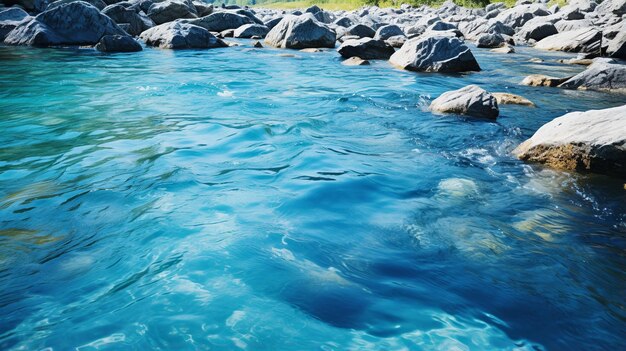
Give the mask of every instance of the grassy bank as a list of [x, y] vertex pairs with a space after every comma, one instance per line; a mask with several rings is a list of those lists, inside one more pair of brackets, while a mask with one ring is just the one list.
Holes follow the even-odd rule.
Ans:
[[[372, 5], [376, 5], [380, 7], [400, 7], [401, 4], [406, 3], [416, 6], [426, 4], [435, 7], [439, 6], [446, 0], [410, 0], [406, 1], [396, 0], [308, 0], [286, 1], [270, 1], [261, 3], [257, 0], [255, 7], [282, 9], [294, 9], [305, 8], [313, 5], [317, 5], [327, 10], [352, 10], [357, 9], [363, 6]], [[475, 8], [481, 8], [492, 2], [499, 2], [501, 1], [478, 0], [457, 0], [454, 2], [461, 6]], [[509, 6], [513, 6], [516, 0], [503, 0]]]

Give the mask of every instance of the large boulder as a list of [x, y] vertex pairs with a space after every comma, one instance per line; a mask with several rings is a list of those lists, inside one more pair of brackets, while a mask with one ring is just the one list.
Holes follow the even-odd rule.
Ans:
[[619, 92], [626, 92], [626, 65], [609, 61], [606, 59], [598, 59], [584, 71], [572, 77], [558, 87], [570, 89], [608, 91]]
[[602, 32], [591, 27], [560, 33], [545, 38], [536, 43], [535, 48], [545, 50], [572, 52], [599, 53], [602, 36]]
[[255, 37], [264, 38], [270, 30], [266, 26], [257, 24], [254, 24], [247, 24], [240, 27], [235, 30], [233, 36], [236, 38], [250, 38]]
[[361, 38], [367, 37], [372, 38], [376, 35], [376, 32], [371, 28], [370, 27], [363, 24], [357, 24], [350, 27], [345, 31], [344, 35], [347, 36], [355, 36]]
[[118, 24], [128, 24], [128, 28], [126, 31], [131, 35], [136, 36], [155, 25], [153, 21], [142, 12], [140, 14], [134, 9], [125, 7], [118, 4], [106, 6], [102, 12]]
[[69, 45], [96, 45], [104, 35], [128, 35], [107, 16], [100, 13], [98, 9], [87, 3], [78, 1], [59, 6], [38, 15], [31, 21], [23, 21], [5, 37], [5, 43], [12, 45], [50, 46]]
[[106, 35], [95, 45], [95, 49], [104, 52], [133, 52], [142, 51], [142, 48], [140, 44], [132, 38], [128, 36], [110, 35]]
[[626, 0], [604, 0], [596, 9], [596, 13], [607, 14], [611, 14], [619, 16], [626, 14]]
[[353, 57], [355, 56], [365, 60], [376, 59], [389, 59], [395, 52], [394, 48], [382, 40], [378, 40], [371, 38], [360, 38], [362, 39], [350, 40], [345, 41], [337, 50], [342, 57], [347, 58]]
[[528, 23], [522, 27], [518, 33], [518, 37], [519, 37], [526, 41], [531, 40], [539, 41], [547, 37], [557, 34], [558, 30], [556, 29], [555, 25], [549, 22], [532, 22], [528, 22]]
[[187, 20], [183, 20], [182, 22], [199, 26], [211, 32], [221, 32], [228, 29], [236, 29], [246, 24], [251, 24], [255, 22], [249, 17], [244, 15], [228, 12], [216, 12], [202, 18]]
[[386, 25], [379, 27], [375, 34], [374, 39], [386, 40], [392, 37], [397, 36], [404, 36], [404, 32], [396, 25]]
[[620, 33], [617, 34], [615, 38], [614, 38], [608, 43], [608, 47], [606, 51], [607, 55], [615, 58], [626, 59], [626, 24]]
[[[50, 3], [46, 8], [46, 10], [50, 10], [61, 5], [77, 1], [79, 0], [57, 0], [55, 1], [50, 1]], [[104, 1], [100, 0], [80, 0], [92, 5], [100, 10], [103, 10], [107, 5]]]
[[622, 176], [626, 176], [626, 105], [618, 107], [601, 110], [593, 110], [582, 112], [573, 112], [555, 119], [541, 127], [532, 137], [521, 144], [514, 150], [514, 154], [523, 161], [543, 163], [559, 169], [585, 171]]
[[50, 2], [49, 0], [3, 0], [2, 4], [9, 6], [17, 5], [27, 11], [42, 12], [46, 9]]
[[0, 42], [2, 42], [7, 35], [14, 29], [23, 21], [28, 20], [29, 16], [27, 12], [22, 9], [18, 7], [13, 7], [9, 8], [0, 9]]
[[161, 24], [173, 21], [177, 19], [186, 18], [197, 18], [197, 14], [195, 8], [192, 4], [182, 1], [166, 0], [168, 1], [158, 2], [150, 6], [147, 15], [157, 24]]
[[409, 40], [397, 51], [390, 58], [390, 63], [400, 68], [414, 71], [435, 72], [451, 72], [480, 71], [480, 68], [470, 49], [460, 40], [456, 38], [438, 37], [428, 37], [424, 38], [418, 37]]
[[497, 33], [491, 33], [489, 34], [485, 34], [480, 37], [479, 38], [477, 42], [477, 47], [482, 48], [497, 48], [501, 47], [505, 45], [505, 40], [503, 36]]
[[217, 38], [204, 28], [180, 21], [175, 21], [153, 27], [142, 33], [139, 37], [145, 41], [147, 45], [161, 48], [170, 49], [210, 48], [226, 47], [227, 46], [224, 42]]
[[274, 47], [297, 49], [326, 47], [327, 48], [334, 48], [336, 39], [334, 32], [323, 24], [319, 22], [309, 13], [300, 16], [290, 15], [285, 16], [278, 25], [271, 30], [265, 38], [265, 42]]
[[470, 85], [457, 90], [445, 92], [432, 102], [430, 106], [430, 110], [435, 112], [459, 114], [482, 118], [496, 119], [499, 114], [498, 104], [495, 97], [480, 87], [475, 85]]

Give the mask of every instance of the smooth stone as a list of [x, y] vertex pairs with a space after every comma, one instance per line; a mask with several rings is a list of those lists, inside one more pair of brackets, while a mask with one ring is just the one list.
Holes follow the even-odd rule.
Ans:
[[477, 47], [480, 48], [497, 48], [501, 47], [506, 44], [505, 43], [505, 39], [500, 34], [496, 33], [492, 33], [488, 34], [485, 34], [480, 37], [479, 38], [477, 42]]
[[317, 48], [307, 48], [299, 50], [300, 52], [311, 53], [316, 53], [323, 52], [324, 50]]
[[495, 53], [499, 53], [506, 54], [515, 53], [515, 48], [509, 45], [506, 45], [501, 47], [492, 49], [490, 51]]
[[564, 82], [569, 78], [560, 78], [537, 74], [533, 74], [526, 77], [522, 80], [521, 85], [534, 86], [538, 86], [555, 87]]
[[234, 30], [244, 25], [253, 23], [254, 21], [250, 18], [244, 15], [228, 12], [216, 12], [207, 16], [196, 19], [184, 20], [182, 22], [188, 23], [202, 27], [208, 31], [219, 32], [231, 29]]
[[390, 38], [396, 36], [403, 36], [405, 35], [401, 28], [399, 26], [395, 25], [384, 25], [377, 29], [376, 33], [375, 34], [374, 39], [388, 40]]
[[377, 59], [389, 59], [395, 52], [394, 48], [384, 41], [370, 38], [361, 38], [361, 39], [345, 41], [337, 50], [342, 57], [347, 58], [355, 56], [366, 60]]
[[153, 27], [143, 32], [139, 37], [145, 41], [147, 45], [167, 49], [180, 49], [203, 48], [212, 48], [227, 47], [226, 43], [217, 38], [204, 28], [179, 21], [173, 21]]
[[531, 107], [535, 107], [535, 104], [529, 100], [521, 96], [513, 94], [507, 93], [491, 93], [495, 97], [498, 104], [499, 105], [511, 104], [527, 106]]
[[157, 25], [184, 18], [196, 18], [198, 17], [194, 7], [189, 4], [182, 1], [168, 1], [158, 2], [150, 6], [147, 14]]
[[626, 93], [626, 65], [614, 62], [607, 62], [606, 59], [600, 59], [592, 64], [584, 71], [572, 77], [560, 85], [559, 88], [572, 89], [587, 90], [606, 91]]
[[483, 89], [476, 85], [470, 85], [457, 90], [445, 92], [432, 102], [429, 107], [431, 111], [443, 113], [451, 113], [483, 118], [496, 119], [499, 114], [498, 104], [495, 97]]
[[568, 170], [585, 171], [622, 176], [626, 176], [626, 112], [626, 105], [602, 110], [593, 110], [582, 112], [573, 112], [557, 118], [544, 125], [529, 139], [518, 146], [513, 152], [518, 158], [525, 161], [542, 163], [555, 168]]
[[342, 64], [348, 66], [357, 66], [370, 65], [370, 62], [359, 57], [351, 57], [347, 59], [343, 61], [342, 60]]
[[255, 37], [264, 38], [270, 30], [266, 26], [257, 24], [246, 24], [234, 30], [233, 36], [236, 38], [250, 38]]
[[141, 15], [131, 8], [127, 8], [121, 5], [116, 4], [107, 6], [102, 12], [105, 16], [106, 15], [119, 25], [123, 24], [127, 24], [128, 28], [124, 30], [129, 34], [135, 36], [139, 35], [144, 31], [156, 25], [148, 16]]
[[299, 16], [289, 15], [285, 16], [267, 35], [265, 39], [266, 43], [274, 47], [295, 49], [314, 48], [334, 48], [336, 39], [335, 33], [325, 25], [316, 20], [309, 12], [307, 14]]
[[95, 45], [95, 49], [102, 52], [135, 52], [143, 50], [141, 45], [137, 41], [132, 38], [128, 36], [112, 35], [106, 35]]
[[348, 28], [344, 35], [355, 36], [362, 38], [366, 37], [373, 38], [376, 34], [376, 32], [371, 28], [370, 27], [363, 24], [356, 24]]
[[559, 33], [545, 38], [539, 41], [535, 44], [534, 48], [543, 50], [547, 50], [571, 52], [599, 52], [602, 35], [601, 31], [594, 28], [582, 28], [582, 29]]
[[436, 37], [432, 37], [422, 38], [418, 37], [407, 41], [402, 47], [391, 56], [389, 60], [391, 64], [400, 68], [414, 71], [435, 72], [444, 72], [448, 73], [455, 72], [480, 71], [480, 68], [470, 49], [460, 40], [456, 38]]

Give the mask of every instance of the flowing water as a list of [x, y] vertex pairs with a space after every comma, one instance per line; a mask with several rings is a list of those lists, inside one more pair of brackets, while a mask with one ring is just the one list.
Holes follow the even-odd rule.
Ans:
[[[584, 68], [556, 64], [555, 59], [569, 56], [519, 48], [515, 55], [499, 55], [473, 48], [483, 72], [463, 75], [421, 74], [393, 69], [386, 61], [363, 67], [344, 67], [335, 52], [307, 53], [252, 48], [248, 47], [181, 51], [147, 49], [141, 53], [105, 55], [91, 51], [0, 47], [0, 350], [615, 350], [626, 349], [626, 198], [623, 179], [592, 175], [576, 175], [523, 164], [509, 152], [548, 121], [570, 111], [612, 107], [625, 103], [622, 95], [519, 86], [520, 79], [533, 72], [565, 77]], [[539, 107], [503, 106], [497, 122], [428, 113], [428, 103], [442, 92], [477, 83], [489, 91], [517, 93], [535, 102]], [[547, 59], [542, 65], [527, 61], [536, 56]]]

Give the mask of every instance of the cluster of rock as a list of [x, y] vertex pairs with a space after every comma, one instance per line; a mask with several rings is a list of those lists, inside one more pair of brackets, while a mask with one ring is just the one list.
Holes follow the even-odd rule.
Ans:
[[[345, 65], [368, 65], [370, 60], [388, 60], [391, 65], [410, 71], [446, 73], [480, 71], [480, 66], [465, 40], [474, 41], [477, 48], [486, 48], [497, 53], [515, 53], [515, 45], [528, 45], [541, 50], [554, 50], [579, 53], [580, 57], [570, 63], [589, 65], [587, 69], [572, 77], [528, 76], [520, 83], [525, 85], [622, 92], [626, 92], [626, 66], [618, 60], [626, 58], [626, 0], [571, 0], [562, 8], [556, 5], [548, 6], [548, 0], [520, 0], [510, 9], [502, 3], [493, 3], [481, 9], [464, 8], [449, 0], [438, 8], [403, 5], [397, 9], [372, 6], [353, 11], [325, 11], [317, 6], [289, 12], [269, 9], [255, 9], [226, 6], [217, 7], [199, 0], [11, 0], [2, 2], [13, 7], [0, 7], [0, 42], [10, 45], [26, 45], [42, 47], [73, 46], [91, 46], [104, 52], [126, 52], [142, 50], [141, 42], [148, 46], [166, 49], [202, 49], [227, 47], [226, 37], [255, 39], [253, 47], [263, 47], [260, 41], [277, 48], [307, 50], [336, 47]], [[624, 147], [623, 138], [614, 142], [615, 147], [602, 149], [574, 138], [558, 142], [559, 152], [551, 153], [546, 133], [562, 131], [558, 128], [541, 129], [541, 133], [518, 151], [520, 158], [545, 162], [555, 165], [575, 164], [574, 169], [598, 169], [623, 167]], [[471, 86], [445, 93], [432, 102], [431, 110], [440, 113], [450, 113], [492, 119], [499, 116], [499, 105], [509, 104], [534, 105], [522, 97], [504, 93], [489, 93], [477, 86]], [[597, 128], [617, 129], [625, 136], [624, 122], [606, 118]], [[583, 149], [586, 156], [573, 163], [553, 161], [559, 158], [570, 158], [565, 151], [581, 154]], [[610, 112], [624, 117], [624, 109]], [[591, 121], [576, 116], [576, 121]]]

